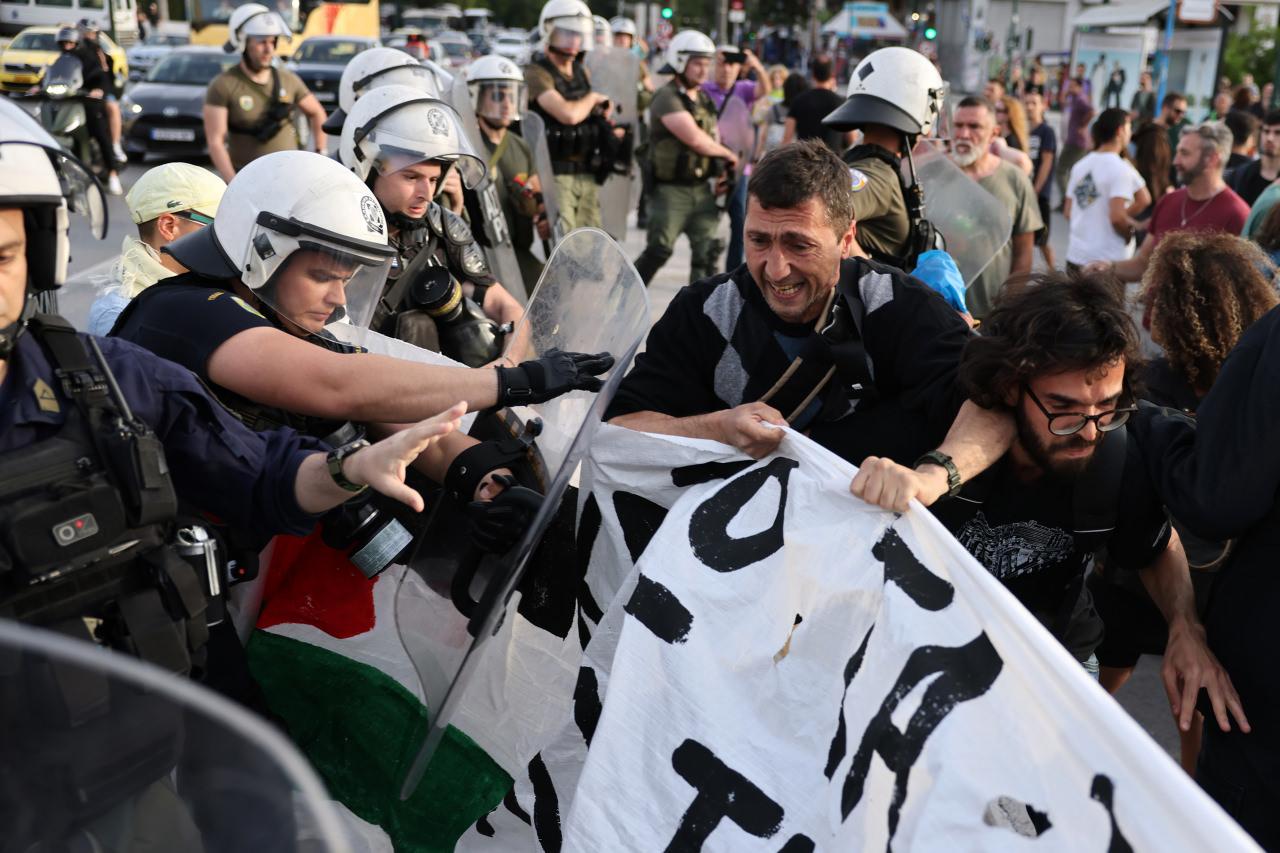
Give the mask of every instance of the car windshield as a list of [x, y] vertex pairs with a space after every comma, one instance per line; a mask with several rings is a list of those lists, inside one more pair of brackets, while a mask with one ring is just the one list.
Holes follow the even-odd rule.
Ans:
[[19, 34], [9, 45], [10, 49], [17, 50], [59, 51], [56, 41], [56, 33], [50, 32], [25, 32]]
[[348, 41], [326, 40], [322, 41], [308, 40], [302, 44], [292, 57], [295, 62], [302, 62], [344, 65], [355, 55], [369, 48], [369, 43], [361, 41]]
[[210, 81], [224, 70], [237, 62], [240, 57], [233, 55], [227, 56], [211, 53], [189, 53], [177, 52], [169, 55], [160, 60], [145, 78], [148, 82], [207, 86]]
[[449, 41], [445, 41], [440, 44], [448, 56], [453, 57], [467, 57], [470, 51], [469, 45], [467, 44]]

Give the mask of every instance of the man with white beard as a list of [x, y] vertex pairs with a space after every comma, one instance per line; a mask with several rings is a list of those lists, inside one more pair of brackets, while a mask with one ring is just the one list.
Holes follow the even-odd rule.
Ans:
[[1033, 258], [1035, 233], [1043, 226], [1034, 185], [1023, 171], [1000, 158], [990, 147], [998, 134], [994, 106], [984, 98], [975, 96], [962, 99], [954, 112], [951, 158], [964, 172], [1008, 208], [1011, 221], [1010, 239], [968, 290], [966, 298], [970, 312], [976, 319], [982, 320], [990, 310], [1000, 289], [1008, 277], [1030, 272]]

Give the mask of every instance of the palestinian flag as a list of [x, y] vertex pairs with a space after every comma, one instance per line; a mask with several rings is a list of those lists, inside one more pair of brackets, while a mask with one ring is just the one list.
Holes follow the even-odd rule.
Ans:
[[573, 628], [576, 606], [571, 586], [559, 591], [541, 582], [539, 573], [532, 570], [518, 610], [510, 612], [499, 634], [487, 644], [483, 662], [423, 780], [407, 801], [400, 800], [401, 785], [425, 734], [429, 714], [417, 672], [396, 631], [396, 595], [405, 596], [400, 612], [440, 649], [440, 660], [455, 660], [470, 641], [450, 601], [428, 588], [416, 573], [395, 564], [370, 581], [342, 553], [327, 546], [315, 532], [306, 538], [278, 537], [263, 562], [269, 565], [259, 620], [248, 646], [251, 667], [271, 708], [324, 779], [331, 795], [362, 819], [383, 829], [398, 851], [450, 851], [464, 831], [500, 803], [512, 786], [512, 775], [527, 764], [569, 709], [582, 647]]

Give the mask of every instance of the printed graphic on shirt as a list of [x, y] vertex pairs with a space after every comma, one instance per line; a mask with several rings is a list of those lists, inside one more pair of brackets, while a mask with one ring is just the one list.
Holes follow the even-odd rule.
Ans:
[[1079, 181], [1074, 190], [1074, 198], [1076, 205], [1080, 208], [1087, 208], [1098, 199], [1100, 195], [1093, 177], [1092, 172], [1089, 172]]
[[1002, 580], [1035, 574], [1059, 565], [1070, 557], [1074, 550], [1074, 538], [1066, 531], [1034, 521], [1016, 522], [992, 526], [980, 510], [957, 534], [958, 541], [983, 565], [996, 577]]

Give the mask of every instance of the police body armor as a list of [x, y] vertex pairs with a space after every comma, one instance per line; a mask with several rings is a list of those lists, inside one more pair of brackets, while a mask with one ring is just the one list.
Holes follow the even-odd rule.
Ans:
[[925, 201], [923, 189], [916, 180], [909, 184], [903, 175], [901, 158], [882, 146], [871, 144], [864, 144], [850, 148], [842, 157], [846, 164], [853, 165], [870, 157], [880, 160], [890, 166], [899, 179], [899, 185], [908, 215], [909, 227], [907, 236], [899, 255], [887, 255], [877, 252], [870, 254], [873, 259], [908, 272], [915, 269], [920, 255], [929, 250], [945, 250], [945, 242], [941, 234], [925, 216]]
[[201, 662], [208, 635], [206, 612], [210, 591], [197, 568], [183, 559], [176, 547], [178, 505], [161, 443], [146, 424], [133, 417], [105, 361], [91, 355], [72, 327], [58, 316], [38, 315], [28, 326], [57, 368], [65, 393], [74, 403], [57, 435], [0, 457], [0, 616], [84, 635], [85, 619], [97, 620], [96, 640], [183, 675]]
[[[398, 241], [402, 246], [370, 325], [372, 330], [443, 354], [473, 368], [487, 364], [501, 355], [506, 331], [482, 313], [483, 294], [488, 285], [476, 280], [489, 275], [489, 266], [464, 219], [432, 201], [421, 221], [403, 221]], [[476, 288], [476, 299], [463, 295], [460, 278], [471, 281]]]
[[[609, 134], [609, 125], [603, 118], [594, 114], [577, 125], [565, 125], [544, 110], [536, 101], [531, 99], [530, 108], [541, 116], [545, 123], [548, 148], [554, 174], [561, 175], [593, 172], [592, 159], [598, 151], [605, 134]], [[574, 61], [572, 79], [566, 79], [544, 54], [538, 54], [532, 62], [547, 71], [553, 79], [556, 91], [567, 101], [576, 101], [585, 98], [592, 91], [582, 61]]]
[[[698, 154], [673, 135], [666, 134], [658, 141], [650, 140], [650, 159], [652, 163], [654, 179], [660, 183], [675, 183], [690, 184], [718, 176], [721, 160]], [[717, 124], [717, 111], [709, 97], [699, 89], [695, 99], [691, 99], [679, 84], [679, 78], [674, 78], [667, 85], [673, 87], [686, 110], [691, 114], [699, 128], [711, 138], [716, 138]]]

